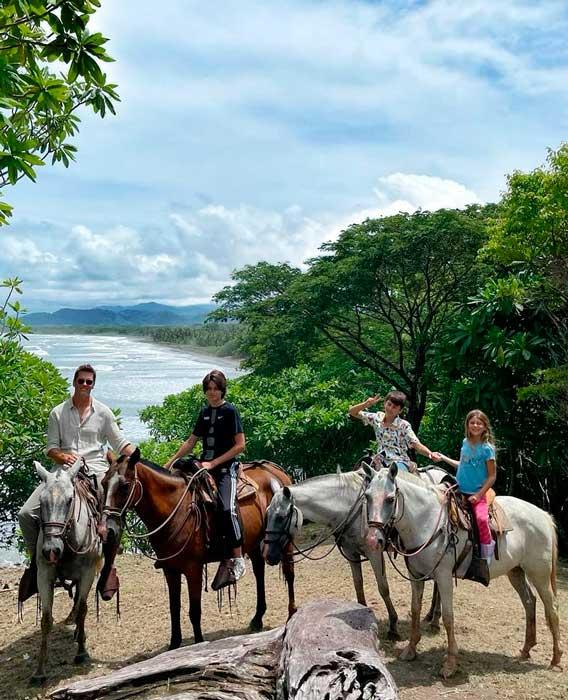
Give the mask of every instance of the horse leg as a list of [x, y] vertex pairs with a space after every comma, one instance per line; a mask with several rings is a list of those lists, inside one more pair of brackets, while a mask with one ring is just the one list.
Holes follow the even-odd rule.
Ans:
[[165, 576], [168, 588], [170, 613], [171, 631], [169, 650], [180, 648], [182, 638], [180, 617], [181, 601], [181, 572], [164, 566], [163, 572]]
[[249, 628], [251, 632], [260, 632], [263, 628], [263, 617], [266, 611], [265, 580], [265, 562], [259, 547], [255, 552], [250, 555], [256, 583], [257, 604], [255, 614], [250, 623]]
[[399, 656], [400, 660], [409, 661], [413, 660], [417, 657], [416, 647], [421, 638], [420, 625], [420, 620], [424, 586], [424, 581], [411, 581], [412, 594], [411, 611], [411, 632], [408, 644]]
[[203, 637], [201, 627], [201, 599], [202, 585], [203, 567], [201, 563], [192, 563], [187, 567], [186, 575], [188, 586], [190, 608], [189, 609], [189, 615], [194, 634], [194, 643], [199, 643], [203, 641]]
[[448, 651], [443, 665], [440, 671], [440, 675], [445, 679], [450, 677], [457, 671], [458, 648], [455, 636], [454, 618], [453, 609], [453, 583], [451, 575], [437, 579], [441, 599], [442, 613], [442, 618], [447, 635]]
[[399, 640], [400, 636], [398, 632], [398, 616], [391, 599], [389, 587], [384, 564], [384, 556], [382, 552], [369, 552], [369, 560], [371, 564], [380, 594], [384, 602], [387, 609], [389, 620], [389, 629], [387, 635], [388, 639], [395, 640]]
[[437, 583], [434, 582], [430, 609], [424, 619], [424, 622], [429, 623], [431, 631], [439, 632], [440, 628], [441, 607], [440, 596]]
[[65, 619], [63, 624], [67, 626], [73, 625], [77, 623], [78, 603], [79, 598], [78, 595], [78, 587], [76, 587], [73, 600], [73, 605], [71, 610]]
[[520, 658], [525, 659], [530, 659], [530, 650], [537, 644], [536, 635], [536, 598], [529, 585], [524, 571], [521, 567], [517, 567], [508, 572], [508, 577], [511, 584], [519, 596], [525, 610], [526, 618], [525, 642], [523, 647], [520, 652]]
[[563, 652], [560, 640], [559, 621], [555, 583], [553, 585], [551, 569], [530, 571], [527, 566], [526, 573], [530, 581], [535, 587], [544, 605], [546, 620], [553, 637], [553, 654], [550, 665], [550, 669], [561, 670], [561, 659]]
[[360, 560], [353, 560], [349, 559], [354, 586], [358, 603], [364, 606], [367, 606], [365, 595], [361, 562]]
[[38, 566], [38, 586], [42, 609], [41, 626], [41, 643], [37, 669], [30, 680], [30, 684], [35, 686], [43, 684], [47, 678], [45, 671], [48, 655], [48, 638], [52, 628], [53, 622], [52, 610], [54, 593], [54, 583], [55, 571], [41, 574]]
[[88, 606], [87, 599], [96, 575], [96, 560], [83, 563], [83, 571], [78, 583], [76, 591], [77, 623], [75, 631], [74, 638], [78, 645], [77, 652], [73, 662], [76, 664], [83, 664], [89, 661], [89, 656], [85, 646], [86, 639], [85, 628], [85, 620]]
[[288, 619], [290, 619], [297, 610], [295, 602], [294, 582], [295, 578], [293, 551], [293, 545], [290, 543], [285, 547], [282, 559], [282, 571], [287, 584], [288, 594]]

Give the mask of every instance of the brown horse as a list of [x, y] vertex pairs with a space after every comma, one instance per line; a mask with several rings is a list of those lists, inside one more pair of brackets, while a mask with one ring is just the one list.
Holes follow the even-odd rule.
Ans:
[[[181, 575], [186, 575], [190, 605], [189, 616], [192, 623], [195, 643], [203, 641], [201, 626], [201, 596], [204, 564], [222, 559], [224, 555], [213, 509], [199, 506], [186, 480], [145, 459], [141, 461], [138, 448], [129, 458], [122, 457], [112, 465], [104, 479], [105, 499], [102, 523], [103, 537], [119, 542], [126, 510], [133, 508], [149, 530], [148, 536], [166, 578], [168, 587], [171, 622], [170, 649], [178, 648], [181, 643], [180, 611]], [[249, 625], [250, 631], [260, 631], [263, 626], [263, 616], [266, 610], [265, 587], [265, 563], [260, 551], [265, 529], [265, 513], [273, 495], [271, 483], [274, 479], [286, 486], [291, 483], [290, 478], [276, 465], [267, 462], [251, 468], [246, 472], [258, 485], [257, 495], [240, 505], [244, 536], [243, 551], [249, 555], [256, 580], [257, 603], [255, 614]], [[294, 568], [291, 553], [283, 562], [283, 571], [288, 589], [288, 611], [290, 617], [296, 610], [294, 595]]]

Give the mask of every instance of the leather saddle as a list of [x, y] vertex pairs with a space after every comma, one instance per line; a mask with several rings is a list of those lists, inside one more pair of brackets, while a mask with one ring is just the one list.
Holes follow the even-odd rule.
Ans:
[[[455, 526], [467, 531], [472, 537], [476, 541], [478, 537], [477, 529], [473, 512], [467, 499], [463, 494], [456, 493], [455, 497], [451, 497], [448, 504], [450, 519]], [[489, 489], [486, 495], [488, 504], [489, 516], [489, 525], [495, 541], [497, 541], [497, 537], [513, 529], [511, 522], [503, 509], [495, 499], [497, 495], [493, 489]]]
[[[257, 466], [261, 463], [255, 462], [249, 463], [239, 463], [239, 467], [237, 477], [237, 502], [239, 503], [247, 501], [256, 497], [259, 487], [257, 483], [249, 476], [244, 472]], [[194, 481], [193, 488], [194, 496], [199, 500], [206, 504], [216, 505], [218, 497], [217, 488], [214, 478], [208, 472], [204, 472], [199, 478]], [[184, 479], [189, 480], [201, 467], [200, 461], [194, 458], [176, 460], [175, 468]]]

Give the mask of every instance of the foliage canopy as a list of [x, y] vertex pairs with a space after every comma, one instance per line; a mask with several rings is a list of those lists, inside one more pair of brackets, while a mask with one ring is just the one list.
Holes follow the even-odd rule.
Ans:
[[[113, 60], [105, 49], [107, 39], [99, 33], [89, 33], [88, 22], [101, 4], [98, 0], [9, 0], [0, 6], [0, 189], [16, 184], [23, 176], [35, 181], [37, 168], [44, 165], [49, 156], [52, 163], [60, 162], [67, 167], [75, 159], [76, 147], [69, 141], [77, 132], [80, 120], [77, 111], [84, 105], [104, 117], [107, 110], [114, 114], [117, 99], [116, 86], [108, 81], [99, 64]], [[0, 200], [0, 224], [5, 223], [12, 209], [6, 202]], [[56, 73], [50, 69], [50, 64], [57, 64], [63, 71]]]

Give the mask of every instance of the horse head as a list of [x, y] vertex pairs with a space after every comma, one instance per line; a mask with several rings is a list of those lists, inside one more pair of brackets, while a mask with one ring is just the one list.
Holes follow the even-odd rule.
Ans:
[[288, 486], [281, 487], [279, 484], [272, 489], [275, 491], [266, 513], [266, 526], [263, 550], [263, 555], [268, 564], [273, 566], [280, 563], [286, 546], [302, 528], [303, 518], [301, 511], [295, 506], [293, 494]]
[[372, 548], [383, 548], [386, 544], [388, 531], [396, 518], [397, 494], [397, 487], [396, 478], [398, 471], [397, 465], [393, 463], [389, 469], [384, 468], [378, 471], [371, 466], [363, 464], [363, 470], [368, 480], [368, 484], [365, 494], [367, 502], [367, 515], [368, 529], [366, 539], [368, 546]]
[[42, 554], [49, 564], [57, 564], [61, 558], [65, 547], [65, 536], [73, 515], [74, 493], [74, 486], [73, 482], [82, 465], [81, 459], [77, 459], [74, 465], [68, 469], [61, 465], [51, 473], [38, 462], [34, 462], [38, 475], [45, 484], [40, 494], [40, 524], [43, 534]]
[[111, 464], [102, 481], [102, 485], [104, 492], [104, 506], [99, 531], [102, 541], [111, 544], [120, 542], [123, 528], [123, 521], [127, 509], [132, 503], [132, 494], [136, 484], [135, 479], [135, 467], [140, 458], [140, 452], [137, 448], [129, 457], [121, 456]]

